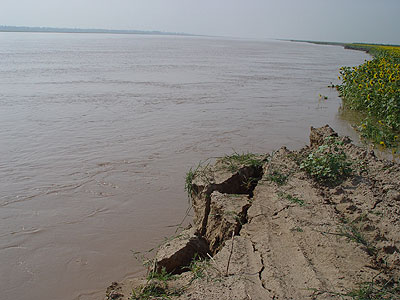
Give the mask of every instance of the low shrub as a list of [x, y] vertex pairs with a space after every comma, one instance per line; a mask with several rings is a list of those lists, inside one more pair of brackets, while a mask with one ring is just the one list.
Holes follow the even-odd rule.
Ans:
[[320, 146], [309, 154], [300, 164], [300, 168], [304, 170], [319, 182], [328, 185], [335, 185], [340, 183], [352, 173], [352, 163], [348, 160], [347, 156], [342, 147], [342, 143], [334, 138], [330, 137], [325, 140], [324, 144]]

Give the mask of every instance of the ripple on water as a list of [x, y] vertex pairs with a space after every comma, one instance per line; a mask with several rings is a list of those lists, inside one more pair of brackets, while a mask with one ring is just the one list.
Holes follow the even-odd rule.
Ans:
[[141, 265], [133, 259], [130, 250], [144, 251], [153, 247], [176, 230], [168, 226], [180, 222], [187, 208], [187, 199], [183, 188], [185, 174], [190, 167], [209, 158], [234, 152], [269, 152], [281, 146], [299, 147], [306, 143], [309, 127], [328, 123], [343, 135], [352, 131], [337, 115], [340, 101], [334, 92], [325, 103], [318, 103], [318, 95], [331, 93], [326, 86], [336, 80], [339, 66], [361, 64], [368, 56], [363, 52], [346, 51], [339, 47], [272, 41], [256, 41], [212, 38], [114, 35], [1, 33], [0, 100], [0, 259], [2, 266], [0, 285], [2, 296], [8, 299], [62, 299], [98, 299], [110, 282], [141, 271]]

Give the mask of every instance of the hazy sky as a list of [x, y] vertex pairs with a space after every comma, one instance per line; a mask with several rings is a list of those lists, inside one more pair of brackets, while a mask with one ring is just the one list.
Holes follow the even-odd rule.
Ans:
[[154, 30], [200, 34], [256, 38], [273, 38], [323, 40], [327, 41], [393, 43], [400, 44], [400, 0], [0, 0], [0, 25], [94, 28], [121, 29]]

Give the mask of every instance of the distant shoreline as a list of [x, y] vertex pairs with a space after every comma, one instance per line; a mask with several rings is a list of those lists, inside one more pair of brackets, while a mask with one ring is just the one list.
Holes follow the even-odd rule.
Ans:
[[358, 45], [360, 44], [374, 46], [396, 46], [396, 47], [400, 46], [400, 45], [392, 44], [385, 44], [373, 43], [355, 42], [351, 43], [349, 42], [347, 43], [343, 42], [339, 42], [319, 41], [304, 40], [286, 39], [281, 39], [279, 40], [294, 42], [298, 42], [309, 43], [319, 45], [339, 46], [345, 47], [347, 49], [366, 51], [365, 49], [360, 49], [360, 47], [354, 48], [354, 45]]
[[185, 36], [202, 36], [198, 35], [186, 33], [169, 32], [155, 31], [128, 30], [106, 29], [98, 29], [76, 28], [67, 28], [45, 27], [36, 27], [14, 26], [0, 26], [0, 32], [20, 32], [43, 33], [90, 33], [113, 34], [126, 34], [157, 35], [162, 35]]

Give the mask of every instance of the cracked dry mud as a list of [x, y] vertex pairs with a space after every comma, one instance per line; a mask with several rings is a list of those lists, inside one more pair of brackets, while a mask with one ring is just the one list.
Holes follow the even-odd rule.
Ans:
[[[176, 239], [161, 247], [155, 264], [160, 270], [163, 259], [170, 259], [179, 264], [179, 259], [174, 254], [184, 249], [192, 254], [205, 252], [198, 251], [192, 239], [205, 241], [212, 259], [202, 263], [201, 276], [194, 276], [193, 272], [184, 272], [175, 279], [166, 283], [169, 289], [180, 289], [180, 294], [170, 298], [175, 299], [220, 299], [338, 299], [340, 294], [344, 295], [358, 288], [360, 284], [374, 280], [382, 282], [398, 282], [400, 274], [400, 166], [396, 163], [377, 159], [374, 154], [352, 144], [348, 138], [339, 138], [347, 155], [352, 162], [353, 173], [337, 186], [326, 186], [317, 182], [300, 169], [298, 162], [323, 143], [326, 136], [338, 136], [329, 126], [311, 130], [310, 145], [298, 151], [292, 151], [282, 148], [273, 154], [259, 157], [262, 167], [241, 165], [234, 170], [226, 168], [224, 160], [218, 160], [215, 165], [198, 169], [193, 180], [192, 200], [195, 214], [193, 228]], [[118, 284], [120, 299], [130, 299], [130, 291], [145, 282], [137, 279]], [[270, 180], [275, 171], [285, 176], [284, 183]], [[189, 269], [187, 259], [180, 264], [180, 273]], [[191, 243], [181, 243], [184, 235], [190, 236]], [[395, 295], [392, 299], [400, 299], [400, 295]], [[342, 299], [353, 299], [343, 295]], [[229, 268], [226, 275], [228, 260]]]

